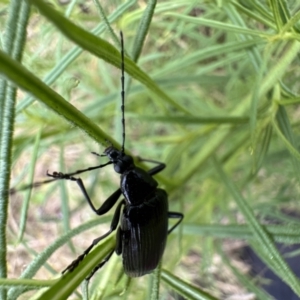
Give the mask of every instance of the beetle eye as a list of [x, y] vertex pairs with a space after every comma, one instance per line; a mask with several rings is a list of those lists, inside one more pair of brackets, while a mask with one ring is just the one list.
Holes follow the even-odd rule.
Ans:
[[113, 159], [116, 159], [118, 157], [118, 153], [116, 151], [112, 151], [114, 152], [110, 153], [110, 157]]
[[120, 154], [120, 152], [114, 148], [112, 147], [107, 148], [104, 152], [104, 153], [110, 160], [114, 162], [115, 161], [117, 160]]

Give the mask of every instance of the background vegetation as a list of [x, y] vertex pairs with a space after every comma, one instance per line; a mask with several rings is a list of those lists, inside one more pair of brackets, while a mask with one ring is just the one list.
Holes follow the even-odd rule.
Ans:
[[[40, 299], [78, 299], [177, 299], [181, 296], [190, 299], [227, 299], [231, 296], [255, 294], [257, 299], [272, 299], [249, 278], [247, 265], [238, 260], [236, 252], [246, 241], [271, 269], [300, 296], [300, 282], [276, 248], [275, 242], [299, 244], [299, 129], [299, 34], [300, 4], [296, 1], [271, 0], [265, 1], [147, 1], [71, 1], [63, 2], [34, 0], [28, 1], [0, 1], [1, 46], [0, 57], [1, 138], [0, 189], [1, 193], [0, 222], [0, 269], [1, 299], [29, 298]], [[169, 237], [161, 269], [152, 275], [130, 280], [122, 274], [121, 259], [116, 256], [95, 275], [88, 286], [84, 283], [76, 289], [93, 267], [113, 247], [114, 235], [94, 250], [74, 272], [61, 278], [60, 272], [96, 238], [108, 230], [113, 212], [102, 217], [94, 216], [75, 182], [55, 182], [33, 189], [22, 189], [25, 185], [46, 180], [46, 170], [69, 172], [103, 163], [106, 159], [93, 156], [90, 151], [103, 152], [108, 140], [119, 146], [121, 139], [120, 98], [120, 71], [119, 30], [124, 32], [126, 53], [126, 153], [165, 162], [168, 167], [156, 178], [169, 195], [170, 210], [183, 212], [185, 216], [183, 226]], [[97, 207], [118, 187], [119, 177], [109, 167], [81, 175], [89, 194]], [[15, 189], [7, 193], [9, 186]]]

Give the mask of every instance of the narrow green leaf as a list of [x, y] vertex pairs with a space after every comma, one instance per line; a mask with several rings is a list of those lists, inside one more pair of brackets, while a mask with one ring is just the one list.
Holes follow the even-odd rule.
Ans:
[[[235, 6], [237, 10], [245, 14], [250, 17], [250, 18], [258, 21], [261, 23], [266, 25], [271, 28], [275, 29], [276, 27], [272, 21], [271, 23], [271, 15], [267, 13], [264, 10], [263, 14], [264, 15], [262, 15], [257, 12], [263, 12], [258, 8], [259, 7], [255, 7], [255, 2], [249, 3], [248, 1], [247, 5], [252, 5], [248, 7], [244, 6], [243, 7], [243, 3], [239, 3], [235, 1], [231, 1], [231, 4]], [[257, 8], [259, 9], [257, 10], [256, 8]]]
[[150, 299], [153, 300], [158, 300], [159, 298], [159, 289], [160, 285], [161, 271], [162, 263], [161, 260], [159, 264], [157, 267], [151, 275], [152, 279], [152, 284], [150, 285], [151, 289], [151, 295]]
[[219, 253], [221, 257], [223, 262], [229, 267], [231, 271], [234, 275], [239, 281], [248, 291], [253, 293], [256, 295], [256, 299], [263, 300], [275, 300], [270, 295], [257, 285], [257, 283], [252, 280], [251, 280], [250, 276], [248, 276], [239, 271], [238, 268], [234, 267], [231, 263], [229, 258], [223, 252], [221, 248], [221, 246], [218, 242], [218, 253]]
[[283, 140], [287, 147], [290, 152], [291, 152], [292, 156], [293, 167], [296, 175], [297, 175], [299, 182], [300, 180], [300, 154], [298, 150], [297, 151], [297, 146], [295, 140], [294, 134], [292, 130], [291, 126], [286, 110], [283, 106], [279, 106], [278, 111], [277, 109], [276, 119], [278, 123], [279, 127], [278, 128], [275, 120], [273, 120], [273, 125], [275, 125], [275, 129], [276, 131]]
[[[50, 85], [57, 80], [60, 76], [67, 68], [84, 50], [78, 46], [74, 46], [71, 50], [66, 53], [57, 63], [54, 67], [42, 80], [48, 85]], [[135, 0], [130, 0], [119, 6], [108, 18], [108, 22], [112, 22], [119, 18], [122, 15], [137, 1]], [[17, 105], [16, 109], [16, 113], [20, 112], [32, 103], [33, 97], [27, 96], [21, 101]], [[91, 32], [93, 34], [98, 35], [105, 30], [105, 24], [101, 23], [95, 27]]]
[[[9, 194], [11, 162], [12, 158], [13, 136], [15, 116], [15, 106], [17, 91], [16, 87], [8, 84], [5, 79], [0, 78], [0, 278], [7, 278], [7, 240], [6, 240]], [[26, 28], [28, 23], [30, 11], [30, 7], [28, 3], [24, 1], [12, 0], [9, 4], [8, 16], [5, 23], [5, 36], [3, 40], [3, 50], [12, 56], [10, 57], [6, 54], [11, 60], [21, 61], [26, 37]], [[0, 289], [0, 300], [7, 300], [7, 293], [6, 289]]]
[[216, 300], [218, 299], [214, 297], [209, 294], [203, 290], [188, 283], [184, 281], [178, 277], [173, 275], [169, 272], [168, 271], [163, 269], [161, 275], [162, 280], [179, 294], [185, 298], [185, 299], [194, 300]]
[[96, 266], [111, 252], [114, 246], [114, 239], [109, 239], [97, 247], [88, 255], [84, 259], [79, 265], [73, 272], [68, 272], [64, 275], [52, 286], [42, 295], [37, 299], [41, 300], [45, 300], [52, 299], [54, 294], [56, 300], [63, 300], [67, 299], [79, 285], [91, 272], [94, 268]]
[[[55, 24], [59, 30], [71, 40], [83, 48], [109, 63], [119, 68], [121, 65], [121, 56], [119, 51], [113, 46], [104, 40], [97, 37], [72, 23], [51, 7], [40, 0], [28, 0], [37, 7], [42, 14], [49, 20]], [[185, 108], [181, 106], [161, 90], [153, 80], [134, 63], [131, 59], [126, 56], [124, 63], [126, 72], [133, 77], [142, 83], [164, 100], [182, 112], [188, 113]]]
[[0, 72], [21, 88], [29, 92], [58, 114], [63, 116], [68, 121], [72, 124], [80, 128], [96, 141], [101, 144], [101, 143], [105, 144], [105, 140], [109, 140], [116, 145], [119, 145], [107, 135], [94, 123], [72, 105], [30, 72], [20, 64], [13, 60], [7, 55], [0, 50]]
[[[66, 243], [73, 237], [93, 227], [97, 226], [102, 223], [109, 222], [111, 218], [108, 216], [103, 216], [100, 221], [99, 217], [83, 224], [78, 227], [59, 237], [55, 242], [51, 244], [42, 252], [38, 254], [35, 258], [26, 268], [21, 275], [19, 279], [28, 279], [34, 277], [38, 270], [43, 267], [43, 266], [52, 254], [59, 248]], [[10, 299], [16, 299], [23, 291], [19, 289], [15, 288], [10, 289], [8, 295]]]
[[[48, 287], [54, 284], [57, 280], [45, 280], [25, 279], [10, 279], [6, 278], [6, 279], [1, 278], [0, 281], [0, 286], [3, 288], [11, 288], [9, 287], [18, 288], [27, 288], [27, 290], [32, 290], [37, 289], [43, 287]], [[8, 298], [11, 299], [13, 298]]]
[[154, 12], [157, 2], [156, 0], [149, 0], [148, 2], [147, 0], [147, 5], [139, 24], [137, 33], [132, 51], [132, 55], [133, 61], [137, 62], [142, 50], [143, 45], [151, 23]]
[[[19, 243], [22, 239], [24, 234], [25, 229], [29, 205], [29, 202], [32, 190], [33, 189], [29, 189], [26, 191], [26, 195], [24, 200], [22, 204], [22, 207], [20, 221], [20, 226], [19, 230], [18, 239]], [[29, 181], [31, 185], [33, 181], [35, 167], [39, 148], [42, 130], [40, 129], [36, 136], [31, 158], [29, 174]]]
[[265, 32], [254, 30], [233, 25], [209, 19], [191, 17], [176, 13], [167, 13], [164, 15], [168, 16], [172, 16], [194, 24], [208, 26], [214, 28], [220, 29], [223, 31], [231, 32], [239, 34], [251, 35], [263, 38], [263, 37], [267, 38], [273, 35]]
[[[223, 61], [229, 60], [228, 56], [233, 53], [236, 52], [240, 53], [243, 50], [248, 50], [264, 42], [263, 40], [251, 39], [252, 40], [240, 41], [228, 42], [220, 45], [218, 44], [214, 46], [207, 48], [201, 49], [190, 54], [183, 56], [180, 60], [172, 61], [172, 60], [163, 67], [157, 70], [154, 76], [162, 76], [166, 74], [172, 74], [176, 71], [178, 71], [193, 65], [202, 61], [205, 61], [210, 58], [214, 58], [222, 55], [226, 55], [228, 57]], [[217, 63], [220, 63], [223, 67], [225, 63], [218, 59]], [[210, 64], [207, 68], [211, 68]], [[203, 71], [203, 72], [207, 73], [207, 70]], [[205, 67], [202, 68], [205, 69]]]
[[300, 295], [300, 284], [299, 280], [292, 271], [288, 265], [284, 260], [277, 249], [271, 236], [264, 227], [257, 221], [253, 212], [251, 208], [243, 197], [237, 189], [234, 184], [226, 174], [219, 162], [214, 158], [214, 164], [217, 172], [220, 177], [230, 193], [236, 202], [239, 208], [245, 217], [258, 242], [261, 246], [264, 251], [266, 256], [269, 256], [273, 269], [277, 270], [277, 274], [281, 274], [281, 278], [294, 290], [297, 295]]
[[202, 117], [180, 116], [153, 116], [137, 115], [127, 114], [128, 116], [147, 121], [155, 121], [167, 123], [188, 124], [235, 124], [235, 125], [248, 123], [250, 118], [246, 117], [233, 116], [231, 117], [221, 117], [223, 116], [215, 117]]
[[[208, 225], [204, 224], [199, 225], [195, 224], [186, 224], [186, 222], [183, 226], [183, 233], [188, 235], [201, 236], [209, 236], [221, 238], [243, 239], [248, 240], [255, 239], [253, 232], [248, 225], [236, 224], [223, 225], [211, 224]], [[292, 244], [296, 244], [300, 243], [300, 236], [298, 228], [300, 226], [296, 224], [292, 226], [287, 224], [288, 225], [265, 225], [266, 230], [271, 234], [275, 242], [281, 243]]]

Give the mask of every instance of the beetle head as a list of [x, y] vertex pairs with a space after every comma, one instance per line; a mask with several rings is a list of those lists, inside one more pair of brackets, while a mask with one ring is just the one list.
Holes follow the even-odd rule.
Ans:
[[114, 165], [114, 169], [116, 173], [122, 174], [127, 170], [133, 166], [133, 160], [131, 156], [127, 155], [125, 155], [122, 151], [118, 150], [112, 146], [109, 147], [104, 150], [104, 153]]

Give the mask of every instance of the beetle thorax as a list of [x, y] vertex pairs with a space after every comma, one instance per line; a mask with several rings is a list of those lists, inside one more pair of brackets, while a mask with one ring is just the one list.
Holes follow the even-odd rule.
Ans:
[[104, 153], [114, 165], [114, 169], [116, 173], [122, 174], [126, 171], [134, 167], [134, 165], [132, 157], [128, 155], [125, 155], [122, 151], [118, 150], [112, 146], [109, 147], [104, 150]]
[[135, 205], [146, 204], [153, 196], [157, 188], [158, 184], [155, 179], [144, 170], [135, 166], [134, 168], [128, 170], [124, 172], [121, 176], [121, 190], [124, 196], [127, 203], [131, 205]]

